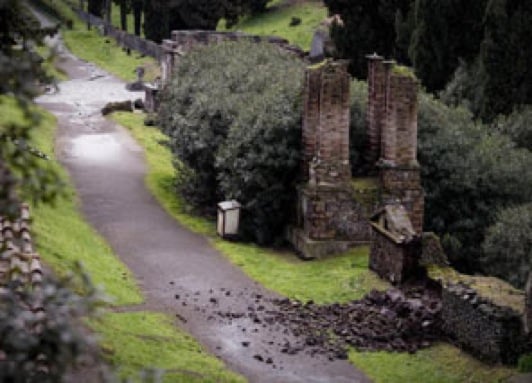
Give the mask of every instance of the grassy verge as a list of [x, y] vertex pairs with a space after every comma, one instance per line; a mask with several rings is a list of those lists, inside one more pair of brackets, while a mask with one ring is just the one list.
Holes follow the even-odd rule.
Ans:
[[[55, 206], [41, 205], [33, 207], [33, 228], [38, 251], [47, 265], [59, 274], [68, 273], [73, 262], [78, 261], [82, 263], [95, 283], [101, 286], [112, 299], [115, 305], [128, 305], [141, 303], [143, 299], [130, 272], [118, 259], [103, 239], [84, 221], [77, 208], [77, 197], [67, 174], [54, 159], [53, 150], [53, 139], [56, 127], [56, 120], [53, 115], [39, 108], [35, 108], [42, 116], [40, 124], [34, 127], [33, 144], [53, 159], [47, 164], [59, 172], [66, 183], [66, 197], [58, 201]], [[109, 359], [119, 370], [122, 377], [135, 377], [141, 369], [154, 368], [169, 370], [165, 375], [163, 382], [245, 382], [243, 378], [229, 371], [220, 360], [206, 353], [194, 339], [173, 325], [170, 318], [158, 313], [144, 312], [140, 313], [108, 313], [96, 320], [91, 320], [89, 324], [101, 337], [101, 343]], [[0, 97], [0, 128], [3, 124], [12, 123], [27, 124], [22, 113], [13, 100], [6, 97]]]
[[222, 362], [206, 353], [194, 339], [185, 333], [176, 331], [175, 326], [170, 318], [162, 314], [146, 312], [136, 312], [134, 313], [109, 313], [96, 321], [92, 321], [91, 326], [102, 335], [102, 347], [113, 364], [118, 367], [121, 376], [135, 376], [138, 371], [147, 366], [167, 371], [163, 381], [168, 383], [185, 382], [189, 383], [200, 382], [204, 383], [211, 382], [223, 383], [230, 382], [246, 382], [243, 378], [227, 370]]
[[[54, 157], [53, 142], [56, 126], [55, 116], [39, 108], [35, 108], [42, 116], [39, 125], [34, 127], [32, 140], [35, 146], [50, 156], [51, 160], [44, 165], [53, 168], [61, 174], [63, 179], [66, 183], [66, 196], [62, 198], [53, 206], [41, 204], [33, 207], [33, 215], [34, 219], [33, 228], [38, 250], [44, 260], [57, 273], [61, 275], [68, 272], [74, 262], [80, 261], [92, 277], [95, 284], [100, 285], [113, 300], [115, 304], [133, 304], [142, 302], [142, 297], [127, 268], [118, 260], [105, 242], [83, 219], [78, 211], [76, 195], [66, 172], [59, 166]], [[23, 125], [28, 124], [20, 110], [13, 100], [3, 96], [0, 100], [0, 125], [11, 122]]]
[[[373, 288], [384, 288], [388, 286], [367, 270], [368, 249], [364, 247], [359, 248], [342, 255], [322, 261], [302, 262], [290, 253], [261, 248], [254, 245], [221, 241], [216, 237], [214, 224], [207, 220], [190, 214], [185, 204], [173, 191], [174, 170], [171, 163], [172, 159], [168, 149], [159, 143], [166, 138], [158, 130], [142, 126], [144, 115], [128, 113], [117, 113], [112, 116], [115, 121], [128, 128], [137, 141], [144, 147], [149, 170], [146, 183], [151, 191], [168, 212], [189, 229], [208, 236], [213, 245], [251, 277], [267, 287], [289, 297], [305, 300], [312, 299], [320, 303], [349, 300], [358, 298]], [[376, 382], [389, 383], [408, 383], [427, 382], [448, 383], [469, 382], [474, 383], [497, 382], [513, 374], [515, 370], [499, 367], [489, 367], [449, 344], [440, 344], [412, 355], [400, 353], [374, 352], [370, 353], [351, 350], [349, 355], [350, 361]]]
[[508, 377], [515, 374], [515, 370], [498, 366], [491, 367], [478, 361], [457, 348], [447, 344], [439, 344], [430, 348], [419, 351], [415, 354], [378, 352], [359, 352], [352, 350], [349, 354], [349, 358], [352, 363], [367, 374], [376, 383], [461, 383], [467, 382], [474, 383], [505, 382]]
[[[292, 5], [285, 5], [281, 2], [277, 2], [270, 5], [266, 12], [258, 15], [244, 17], [234, 26], [228, 30], [237, 30], [252, 34], [261, 35], [273, 35], [285, 38], [293, 44], [297, 45], [306, 50], [310, 49], [312, 38], [315, 30], [327, 15], [327, 10], [322, 2], [312, 1], [301, 3], [296, 3]], [[294, 26], [290, 26], [291, 19], [296, 17], [301, 19], [301, 24]], [[218, 28], [220, 30], [226, 30], [224, 22], [221, 22]]]

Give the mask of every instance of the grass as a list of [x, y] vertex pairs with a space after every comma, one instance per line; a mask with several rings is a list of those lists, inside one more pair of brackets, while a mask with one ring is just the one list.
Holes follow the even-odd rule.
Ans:
[[147, 312], [137, 312], [133, 313], [108, 313], [101, 318], [90, 322], [90, 326], [102, 336], [100, 344], [111, 362], [119, 368], [120, 375], [124, 377], [135, 377], [139, 371], [147, 366], [151, 368], [167, 370], [163, 381], [175, 383], [179, 382], [188, 383], [200, 382], [205, 383], [245, 382], [244, 378], [227, 370], [221, 361], [207, 354], [193, 338], [186, 334], [177, 330], [170, 317], [165, 315]]
[[[56, 118], [42, 108], [34, 107], [34, 111], [42, 115], [39, 125], [34, 127], [33, 144], [42, 151], [49, 155], [51, 160], [47, 165], [59, 172], [66, 183], [66, 197], [58, 201], [55, 206], [41, 205], [32, 207], [34, 238], [37, 244], [37, 249], [45, 263], [59, 274], [67, 273], [74, 262], [78, 261], [82, 263], [94, 282], [102, 287], [108, 296], [112, 297], [114, 305], [130, 305], [140, 303], [144, 300], [130, 272], [118, 259], [103, 239], [86, 223], [78, 212], [77, 197], [67, 174], [54, 159], [53, 143], [56, 127]], [[162, 314], [146, 312], [135, 313], [107, 313], [100, 318], [89, 322], [90, 327], [101, 335], [101, 344], [109, 359], [119, 370], [124, 377], [138, 377], [138, 371], [148, 368], [170, 369], [164, 378], [163, 382], [246, 382], [243, 378], [227, 369], [221, 361], [205, 352], [195, 340], [172, 324], [170, 318]], [[27, 124], [24, 115], [12, 98], [0, 97], [0, 126], [11, 123]]]
[[352, 350], [349, 354], [349, 360], [356, 366], [368, 375], [376, 383], [461, 383], [487, 383], [504, 382], [509, 377], [515, 374], [515, 370], [498, 366], [494, 367], [487, 366], [457, 348], [447, 344], [438, 344], [430, 348], [419, 351], [415, 354], [378, 352], [359, 352]]
[[[112, 251], [106, 243], [84, 220], [78, 211], [77, 198], [68, 175], [55, 160], [53, 144], [53, 139], [57, 125], [55, 117], [41, 108], [33, 107], [42, 116], [38, 126], [34, 126], [32, 140], [34, 145], [52, 159], [43, 166], [50, 167], [60, 173], [65, 183], [65, 197], [61, 198], [54, 206], [41, 204], [32, 208], [33, 218], [33, 229], [38, 251], [45, 262], [59, 275], [63, 275], [69, 272], [74, 262], [80, 261], [92, 277], [95, 284], [101, 286], [115, 304], [133, 304], [142, 302], [142, 297], [129, 271], [114, 255]], [[0, 125], [8, 123], [28, 124], [21, 111], [12, 99], [3, 96], [0, 100]]]
[[[312, 299], [318, 303], [340, 302], [358, 298], [373, 288], [381, 289], [389, 286], [367, 270], [368, 252], [367, 246], [352, 250], [345, 254], [325, 260], [306, 262], [300, 260], [290, 253], [261, 248], [254, 245], [222, 241], [216, 237], [214, 223], [189, 213], [186, 205], [173, 191], [174, 168], [171, 164], [172, 158], [168, 149], [160, 144], [166, 137], [156, 129], [143, 126], [143, 114], [122, 113], [114, 113], [112, 118], [118, 123], [128, 128], [134, 137], [144, 148], [149, 170], [146, 180], [147, 186], [169, 213], [185, 226], [208, 237], [214, 246], [251, 277], [270, 289], [292, 298], [300, 299], [304, 301]], [[415, 354], [376, 352], [359, 352], [351, 349], [349, 356], [351, 362], [377, 383], [430, 382], [442, 383], [467, 382], [475, 383], [496, 382], [515, 373], [515, 370], [501, 367], [491, 367], [476, 360], [453, 346], [446, 344], [440, 344]]]
[[[310, 49], [311, 44], [314, 32], [319, 25], [327, 16], [327, 10], [321, 1], [309, 1], [292, 4], [294, 5], [285, 5], [280, 2], [276, 2], [270, 5], [266, 12], [258, 15], [243, 17], [236, 25], [229, 29], [225, 29], [225, 21], [219, 23], [218, 30], [242, 31], [250, 34], [261, 35], [273, 35], [282, 37], [306, 50]], [[295, 27], [289, 25], [293, 17], [297, 17], [301, 19], [301, 23]]]

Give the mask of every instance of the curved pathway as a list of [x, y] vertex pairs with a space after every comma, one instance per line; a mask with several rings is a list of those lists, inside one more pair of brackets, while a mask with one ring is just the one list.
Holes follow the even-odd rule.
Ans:
[[288, 355], [280, 352], [282, 343], [296, 341], [285, 328], [254, 323], [252, 318], [218, 319], [217, 312], [246, 312], [249, 306], [263, 306], [268, 310], [270, 298], [278, 297], [249, 278], [211, 247], [205, 238], [190, 232], [175, 221], [163, 210], [145, 187], [144, 182], [146, 168], [142, 150], [124, 129], [101, 116], [100, 109], [108, 102], [142, 97], [141, 93], [126, 92], [124, 83], [105, 72], [63, 51], [61, 55], [62, 65], [71, 79], [60, 84], [60, 93], [41, 96], [37, 102], [56, 115], [59, 123], [56, 151], [61, 162], [70, 172], [81, 200], [81, 207], [86, 218], [107, 240], [126, 265], [132, 270], [146, 298], [146, 303], [141, 308], [169, 313], [177, 317], [176, 324], [188, 331], [212, 353], [220, 357], [229, 367], [247, 377], [250, 382], [308, 383], [317, 382], [351, 383], [370, 381], [346, 361], [329, 361], [325, 356], [311, 356], [302, 352], [296, 355]]

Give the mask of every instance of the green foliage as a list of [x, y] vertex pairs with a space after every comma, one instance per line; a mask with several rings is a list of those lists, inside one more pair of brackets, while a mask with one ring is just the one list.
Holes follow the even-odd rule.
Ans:
[[508, 116], [501, 116], [493, 123], [494, 127], [504, 134], [508, 135], [517, 146], [518, 147], [525, 148], [532, 151], [532, 106], [525, 106], [516, 110]]
[[518, 370], [523, 373], [532, 373], [532, 354], [528, 354], [520, 357], [518, 363]]
[[489, 127], [474, 122], [470, 114], [464, 108], [449, 108], [426, 94], [421, 94], [419, 113], [419, 160], [422, 165], [422, 179], [426, 194], [425, 230], [434, 231], [440, 235], [451, 261], [466, 271], [478, 270], [479, 246], [483, 239], [486, 228], [495, 221], [497, 211], [507, 206], [529, 202], [531, 197], [529, 191], [532, 186], [532, 155], [529, 151], [516, 149], [510, 139], [497, 133], [491, 133]]
[[[0, 382], [52, 383], [62, 381], [63, 376], [80, 362], [82, 357], [86, 358], [94, 351], [93, 342], [76, 320], [91, 313], [100, 302], [99, 294], [88, 278], [78, 270], [77, 278], [72, 277], [58, 281], [51, 279], [45, 279], [41, 287], [34, 290], [21, 289], [14, 283], [3, 292], [0, 301], [0, 351], [2, 358], [0, 373]], [[73, 293], [73, 288], [81, 288], [84, 293], [83, 297]], [[43, 310], [31, 311], [28, 307], [39, 307]]]
[[524, 205], [503, 210], [498, 214], [496, 223], [488, 229], [483, 245], [484, 254], [481, 261], [485, 271], [491, 275], [497, 276], [511, 283], [515, 286], [520, 288], [524, 288], [528, 275], [532, 265], [532, 202]]
[[245, 206], [242, 224], [243, 232], [261, 243], [271, 242], [280, 234], [282, 227], [281, 223], [286, 222], [295, 193], [294, 184], [299, 163], [300, 121], [300, 110], [299, 103], [303, 64], [275, 47], [267, 44], [246, 43], [226, 43], [199, 50], [188, 55], [181, 61], [171, 86], [167, 87], [163, 95], [159, 117], [162, 130], [170, 137], [170, 145], [177, 158], [176, 169], [181, 177], [180, 190], [189, 202], [198, 207], [214, 207], [220, 199], [236, 198]]
[[507, 114], [512, 112], [515, 105], [528, 104], [532, 103], [532, 73], [530, 69], [532, 65], [532, 47], [525, 42], [532, 40], [532, 3], [527, 0], [490, 0], [487, 5], [484, 22], [485, 32], [480, 55], [481, 66], [477, 81], [481, 82], [482, 97], [480, 108], [480, 116], [486, 120], [491, 120], [500, 113]]
[[483, 29], [482, 20], [487, 0], [473, 1], [449, 0], [416, 0], [412, 9], [414, 22], [409, 50], [409, 56], [415, 68], [417, 75], [429, 91], [443, 89], [460, 63], [460, 59], [470, 63], [478, 54], [483, 35]]

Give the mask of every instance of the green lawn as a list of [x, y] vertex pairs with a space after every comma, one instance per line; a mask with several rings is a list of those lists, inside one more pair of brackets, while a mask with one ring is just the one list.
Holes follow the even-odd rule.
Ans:
[[207, 354], [197, 342], [190, 336], [177, 330], [170, 317], [150, 312], [135, 312], [133, 313], [109, 313], [96, 320], [91, 320], [91, 327], [97, 331], [102, 337], [100, 344], [111, 362], [119, 368], [120, 375], [126, 377], [136, 376], [139, 371], [147, 366], [167, 371], [163, 381], [170, 383], [211, 383], [242, 383], [247, 381], [240, 376], [227, 370], [224, 364], [219, 360]]
[[[149, 170], [146, 180], [147, 186], [168, 212], [189, 229], [206, 235], [214, 246], [251, 277], [265, 286], [286, 296], [303, 300], [312, 299], [319, 303], [342, 301], [359, 298], [373, 288], [383, 289], [389, 286], [367, 270], [368, 250], [366, 246], [326, 260], [306, 262], [300, 260], [288, 251], [281, 252], [248, 244], [222, 241], [216, 237], [214, 222], [192, 215], [186, 205], [173, 191], [174, 168], [171, 164], [172, 159], [168, 148], [159, 144], [166, 139], [157, 129], [143, 126], [144, 115], [129, 113], [115, 113], [112, 117], [115, 121], [129, 129], [133, 136], [144, 148]], [[496, 382], [514, 373], [515, 370], [499, 367], [491, 367], [476, 360], [453, 346], [446, 344], [440, 344], [412, 355], [403, 353], [372, 352], [368, 353], [351, 350], [349, 356], [353, 364], [363, 371], [377, 383], [423, 383], [428, 382], [447, 383], [464, 382], [477, 383]]]
[[[321, 1], [317, 1], [297, 2], [292, 5], [283, 5], [283, 1], [278, 1], [271, 4], [265, 13], [253, 16], [247, 16], [242, 18], [236, 25], [229, 29], [233, 31], [241, 31], [252, 34], [261, 35], [273, 35], [285, 38], [293, 44], [297, 45], [306, 50], [310, 49], [312, 39], [314, 32], [319, 25], [327, 16], [327, 10]], [[297, 17], [301, 19], [301, 23], [295, 27], [289, 25], [293, 17]], [[218, 30], [226, 30], [224, 20], [218, 25]]]

